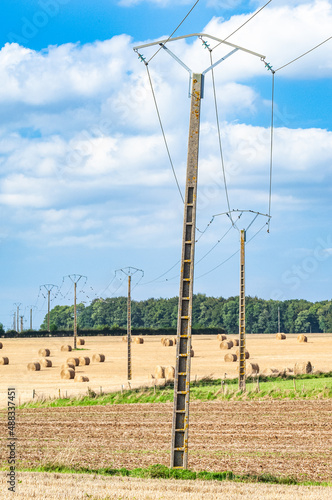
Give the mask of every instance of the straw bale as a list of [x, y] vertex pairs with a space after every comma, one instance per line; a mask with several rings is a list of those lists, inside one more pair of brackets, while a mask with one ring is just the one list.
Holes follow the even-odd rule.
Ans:
[[280, 373], [278, 369], [274, 368], [265, 368], [262, 373], [265, 376], [270, 376], [275, 377], [279, 376]]
[[61, 347], [61, 351], [72, 351], [72, 347], [69, 345], [62, 345]]
[[217, 340], [220, 341], [222, 341], [226, 340], [227, 336], [226, 338], [226, 335], [222, 334], [218, 334], [217, 336]]
[[141, 337], [134, 337], [134, 342], [137, 344], [142, 344], [144, 343], [144, 339]]
[[98, 362], [104, 362], [105, 360], [105, 355], [103, 354], [94, 354], [92, 358], [93, 361]]
[[32, 362], [27, 365], [28, 370], [31, 371], [40, 371], [40, 369], [41, 367], [39, 362]]
[[308, 339], [306, 338], [308, 337], [303, 334], [299, 334], [301, 335], [298, 335], [297, 340], [299, 343], [303, 343], [307, 342]]
[[312, 373], [312, 366], [310, 361], [306, 361], [308, 362], [301, 362], [295, 363], [294, 368], [294, 374], [296, 375], [301, 374], [305, 374]]
[[70, 368], [71, 369], [75, 370], [76, 366], [75, 364], [71, 363], [65, 363], [61, 365], [61, 371], [64, 370], [66, 370]]
[[286, 339], [286, 335], [283, 333], [277, 333], [276, 335], [276, 339], [279, 340], [284, 340]]
[[155, 377], [156, 379], [165, 378], [165, 367], [163, 366], [158, 365], [155, 369]]
[[90, 363], [90, 358], [88, 357], [79, 357], [79, 366], [89, 365]]
[[48, 349], [39, 349], [38, 354], [40, 355], [38, 356], [46, 357], [50, 356], [50, 350]]
[[194, 351], [192, 348], [190, 351], [190, 357], [194, 357]]
[[164, 344], [162, 345], [167, 346], [173, 346], [173, 341], [170, 339], [165, 339], [164, 342]]
[[220, 349], [224, 349], [227, 350], [232, 348], [233, 347], [233, 343], [234, 342], [225, 340], [220, 343]]
[[[250, 355], [248, 351], [246, 349], [245, 351], [245, 359], [249, 359]], [[237, 349], [236, 352], [237, 357], [239, 358], [240, 354], [240, 349]]]
[[173, 345], [176, 345], [177, 341], [177, 337], [172, 337], [171, 341], [172, 340], [173, 341]]
[[42, 367], [52, 367], [52, 362], [51, 360], [46, 358], [42, 358], [39, 362]]
[[85, 345], [85, 340], [82, 338], [78, 338], [77, 341], [77, 345]]
[[[127, 342], [128, 340], [128, 335], [127, 334], [122, 337], [122, 341]], [[133, 338], [131, 336], [131, 342], [133, 342]]]
[[163, 336], [160, 340], [162, 345], [164, 344], [165, 339]]
[[62, 380], [63, 379], [67, 380], [71, 379], [74, 379], [75, 375], [75, 370], [69, 368], [65, 370], [62, 370], [60, 374]]
[[4, 348], [3, 347], [3, 345], [0, 341], [0, 349]]
[[239, 339], [232, 339], [233, 345], [235, 347], [239, 346]]
[[79, 358], [75, 357], [71, 357], [67, 359], [67, 363], [71, 363], [76, 365], [74, 366], [78, 366], [79, 364]]
[[76, 375], [74, 379], [75, 382], [89, 382], [89, 378], [86, 376], [80, 375]]
[[246, 364], [246, 372], [247, 376], [254, 375], [258, 374], [259, 372], [259, 365], [256, 363], [251, 363], [251, 362]]
[[237, 360], [237, 356], [236, 354], [228, 353], [226, 355], [225, 353], [224, 360], [226, 362], [236, 362]]
[[165, 369], [165, 378], [170, 381], [174, 380], [175, 376], [175, 368], [172, 366], [167, 366]]
[[9, 364], [9, 360], [8, 357], [0, 357], [0, 365], [7, 365]]

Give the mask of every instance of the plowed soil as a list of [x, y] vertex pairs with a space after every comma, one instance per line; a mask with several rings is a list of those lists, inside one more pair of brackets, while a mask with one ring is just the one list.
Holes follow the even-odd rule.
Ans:
[[[300, 480], [332, 481], [332, 400], [312, 401], [273, 401], [235, 402], [221, 401], [205, 403], [192, 402], [190, 410], [189, 459], [188, 467], [195, 470], [231, 471], [241, 474], [247, 473], [254, 474], [268, 473], [278, 476], [293, 476]], [[172, 403], [159, 404], [139, 404], [65, 408], [27, 409], [17, 410], [17, 465], [30, 467], [48, 463], [57, 463], [74, 467], [83, 466], [91, 468], [107, 467], [116, 468], [124, 467], [131, 468], [160, 463], [169, 466], [171, 437]], [[6, 466], [6, 445], [5, 412], [1, 412], [1, 466]]]

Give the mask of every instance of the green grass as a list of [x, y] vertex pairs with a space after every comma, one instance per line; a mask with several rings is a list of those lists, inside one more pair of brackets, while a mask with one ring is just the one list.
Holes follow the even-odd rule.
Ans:
[[[172, 469], [160, 464], [152, 465], [146, 468], [125, 469], [127, 468], [114, 469], [110, 468], [92, 469], [84, 467], [72, 468], [58, 464], [47, 464], [32, 468], [28, 468], [16, 469], [20, 471], [58, 473], [67, 473], [71, 474], [76, 473], [80, 474], [84, 473], [108, 476], [123, 476], [150, 479], [159, 478], [167, 479], [190, 480], [213, 480], [224, 481], [265, 483], [289, 485], [316, 486], [320, 486], [331, 487], [332, 483], [326, 482], [304, 481], [298, 481], [296, 478], [288, 476], [277, 477], [267, 473], [258, 475], [250, 474], [235, 474], [230, 471], [219, 472], [203, 471], [198, 472], [184, 469]], [[0, 470], [7, 470], [3, 468]]]
[[[264, 399], [325, 399], [332, 398], [332, 372], [327, 374], [313, 375], [305, 375], [286, 378], [260, 377], [259, 392], [256, 379], [247, 378], [246, 393], [238, 392], [238, 379], [226, 380], [222, 386], [220, 381], [207, 378], [191, 384], [190, 395], [191, 400], [207, 401], [214, 400], [241, 400]], [[31, 402], [22, 404], [19, 408], [56, 407], [102, 405], [115, 404], [152, 403], [161, 403], [173, 401], [174, 384], [169, 384], [165, 386], [156, 386], [156, 388], [142, 388], [104, 394], [97, 394], [89, 388], [87, 395], [74, 398], [65, 398], [42, 400], [35, 400]]]

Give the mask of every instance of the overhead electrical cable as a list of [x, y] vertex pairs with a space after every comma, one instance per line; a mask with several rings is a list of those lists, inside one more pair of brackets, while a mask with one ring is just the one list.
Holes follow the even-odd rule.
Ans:
[[[186, 15], [182, 20], [171, 34], [163, 45], [165, 45], [172, 37], [191, 13], [199, 2], [199, 0], [197, 0], [195, 3]], [[162, 48], [161, 46], [151, 57], [148, 61], [148, 63], [157, 55]]]
[[158, 106], [153, 86], [151, 77], [147, 63], [145, 63], [145, 64], [151, 89], [156, 110], [159, 122], [163, 137], [168, 156], [171, 166], [177, 187], [181, 197], [183, 203], [184, 203], [184, 199], [181, 190], [176, 174], [173, 162], [170, 153], [163, 126]]
[[331, 36], [325, 40], [312, 48], [301, 55], [292, 60], [275, 70], [277, 72], [298, 60], [316, 49], [324, 44], [328, 41], [332, 39], [332, 36]]
[[[213, 87], [214, 101], [216, 119], [218, 134], [218, 138], [220, 155], [222, 168], [224, 184], [228, 210], [229, 212], [231, 211], [229, 198], [227, 186], [225, 168], [224, 161], [222, 144], [221, 140], [220, 123], [219, 125], [218, 108], [217, 103], [216, 90], [214, 74], [212, 55], [212, 51], [213, 50], [209, 49], [210, 60], [211, 66], [211, 70]], [[231, 216], [230, 217], [233, 225], [233, 221]]]
[[[227, 40], [242, 28], [248, 23], [258, 14], [269, 4], [273, 1], [271, 0], [270, 0], [257, 11], [246, 21], [229, 35], [222, 41], [226, 41]], [[219, 42], [213, 49], [213, 50], [221, 44], [224, 42]]]
[[229, 227], [229, 228], [219, 240], [215, 243], [211, 249], [207, 252], [196, 262], [195, 261], [195, 265], [197, 265], [208, 255], [209, 255], [226, 236], [230, 231], [232, 228], [232, 226]]

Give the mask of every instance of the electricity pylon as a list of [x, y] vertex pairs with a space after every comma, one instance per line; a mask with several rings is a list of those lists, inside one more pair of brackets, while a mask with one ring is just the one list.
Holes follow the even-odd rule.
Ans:
[[20, 325], [19, 322], [19, 316], [20, 318], [19, 312], [19, 308], [21, 304], [22, 303], [15, 303], [13, 304], [17, 307], [16, 316], [16, 330], [18, 334], [19, 332]]
[[127, 308], [127, 379], [130, 380], [132, 379], [132, 374], [131, 351], [131, 280], [132, 276], [138, 272], [142, 273], [141, 280], [145, 274], [143, 270], [132, 267], [128, 267], [126, 268], [118, 269], [115, 273], [121, 272], [125, 274], [128, 278], [128, 285]]
[[74, 339], [74, 349], [76, 349], [77, 345], [77, 307], [76, 303], [77, 293], [77, 283], [81, 280], [79, 279], [85, 278], [87, 281], [87, 277], [83, 275], [74, 274], [66, 276], [73, 282], [74, 286], [74, 329], [73, 333]]
[[[47, 329], [49, 333], [50, 331], [50, 306], [51, 298], [50, 300], [51, 292], [54, 288], [58, 288], [57, 285], [51, 284], [44, 284], [39, 287], [40, 291], [41, 291], [44, 287], [47, 292], [48, 306], [47, 325]], [[46, 298], [45, 295], [44, 297]]]
[[[146, 60], [139, 51], [144, 48], [158, 45], [172, 57], [189, 73], [190, 79], [189, 83], [191, 99], [185, 196], [184, 201], [184, 211], [179, 299], [177, 330], [176, 361], [172, 433], [171, 468], [187, 468], [188, 460], [189, 403], [190, 389], [190, 366], [192, 323], [192, 312], [195, 242], [198, 160], [200, 123], [200, 107], [204, 86], [204, 77], [208, 72], [239, 50], [259, 57], [264, 60], [265, 56], [206, 34], [196, 33], [134, 47], [140, 59], [147, 65]], [[195, 73], [165, 45], [170, 42], [190, 37], [199, 37], [202, 41], [204, 46], [212, 52], [204, 38], [208, 38], [230, 47], [233, 49], [201, 73]]]

